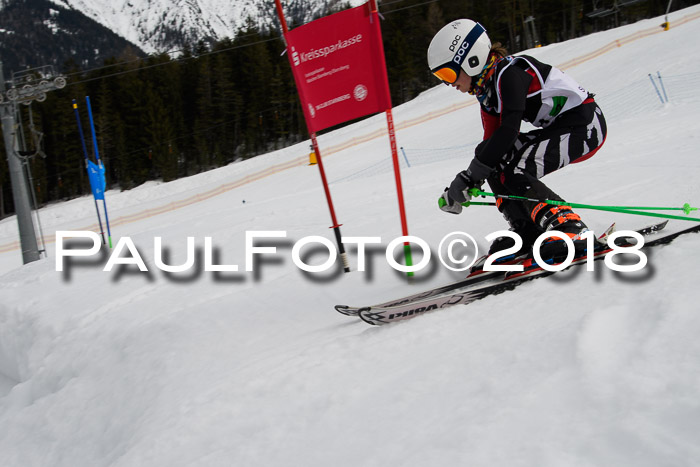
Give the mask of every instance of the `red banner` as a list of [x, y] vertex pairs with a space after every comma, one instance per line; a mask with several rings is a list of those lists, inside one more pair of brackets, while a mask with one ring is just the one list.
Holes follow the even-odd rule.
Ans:
[[309, 132], [314, 133], [334, 125], [356, 118], [390, 109], [391, 105], [378, 14], [370, 12], [369, 3], [319, 19], [288, 32], [285, 37], [288, 46], [287, 51], [300, 97]]

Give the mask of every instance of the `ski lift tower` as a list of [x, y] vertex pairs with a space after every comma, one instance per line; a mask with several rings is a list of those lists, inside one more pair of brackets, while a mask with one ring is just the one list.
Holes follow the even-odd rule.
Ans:
[[24, 167], [19, 154], [19, 148], [18, 127], [15, 121], [15, 116], [17, 112], [17, 104], [22, 103], [28, 105], [33, 101], [42, 102], [47, 99], [46, 92], [66, 87], [66, 79], [62, 76], [55, 74], [52, 66], [46, 66], [14, 73], [11, 81], [6, 82], [0, 60], [0, 115], [11, 183], [15, 210], [17, 217], [23, 261], [24, 264], [41, 259], [33, 223], [29, 191]]
[[531, 15], [524, 19], [523, 23], [525, 27], [525, 35], [527, 44], [527, 48], [542, 47], [538, 37], [537, 32], [535, 25], [535, 17]]

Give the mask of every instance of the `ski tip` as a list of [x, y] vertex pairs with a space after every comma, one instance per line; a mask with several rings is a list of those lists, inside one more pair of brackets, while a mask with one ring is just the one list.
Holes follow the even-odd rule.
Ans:
[[361, 309], [357, 307], [355, 307], [344, 305], [335, 305], [335, 310], [344, 315], [353, 317], [357, 317]]
[[649, 233], [658, 232], [656, 231], [662, 230], [666, 227], [669, 222], [669, 220], [665, 220], [663, 221], [658, 223], [652, 224], [643, 229], [639, 229], [643, 231], [645, 230]]

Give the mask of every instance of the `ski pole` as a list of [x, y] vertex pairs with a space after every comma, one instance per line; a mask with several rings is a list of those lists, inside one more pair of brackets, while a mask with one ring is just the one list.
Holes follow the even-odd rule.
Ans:
[[479, 202], [467, 201], [463, 203], [461, 203], [461, 204], [466, 207], [473, 206], [471, 205], [491, 206], [496, 206], [497, 204], [498, 203], [490, 202]]
[[[610, 209], [615, 208], [624, 210], [628, 210], [632, 209], [637, 210], [651, 210], [649, 211], [658, 210], [675, 210], [684, 211], [685, 214], [690, 214], [691, 211], [699, 210], [699, 208], [691, 207], [689, 203], [685, 203], [683, 207], [652, 207], [622, 206], [596, 206], [597, 208]], [[465, 202], [461, 204], [466, 207], [473, 205], [482, 205], [495, 206], [496, 203]], [[572, 203], [562, 203], [568, 205], [572, 205]], [[555, 204], [553, 201], [548, 204]], [[547, 200], [542, 201], [547, 203]]]
[[[570, 203], [565, 201], [551, 200], [542, 200], [512, 195], [498, 195], [493, 193], [485, 192], [474, 188], [469, 191], [471, 196], [490, 196], [498, 198], [518, 200], [523, 201], [542, 202], [555, 205], [566, 205], [574, 207], [595, 209], [594, 208], [633, 210], [681, 210], [688, 214], [692, 211], [700, 210], [699, 208], [691, 207], [689, 203], [685, 203], [682, 207], [653, 207], [631, 206], [614, 206], [592, 205], [586, 205], [578, 203]], [[472, 202], [471, 204], [476, 204]]]
[[[461, 206], [468, 207], [473, 205], [486, 206], [497, 206], [497, 203], [493, 202], [478, 202], [466, 201], [460, 204], [463, 205]], [[444, 199], [445, 198], [440, 197], [438, 200], [438, 204], [441, 208], [448, 204], [447, 203]]]
[[562, 206], [570, 206], [574, 208], [589, 209], [613, 212], [663, 218], [700, 222], [700, 219], [696, 218], [657, 213], [647, 212], [644, 210], [681, 210], [688, 214], [692, 211], [698, 210], [698, 208], [691, 207], [687, 202], [682, 208], [670, 208], [622, 206], [608, 206], [592, 205], [555, 200], [537, 199], [512, 195], [497, 195], [493, 193], [485, 192], [473, 187], [469, 192], [471, 196], [489, 196], [504, 199], [508, 199], [522, 201], [538, 202]]

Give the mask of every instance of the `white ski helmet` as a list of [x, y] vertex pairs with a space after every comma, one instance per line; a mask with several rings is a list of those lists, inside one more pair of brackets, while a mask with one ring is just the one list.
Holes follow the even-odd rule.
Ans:
[[470, 76], [477, 76], [486, 66], [491, 47], [491, 43], [482, 25], [469, 19], [460, 19], [447, 24], [435, 35], [430, 44], [427, 53], [427, 59], [430, 70], [440, 79], [451, 84], [458, 79], [460, 67]]

